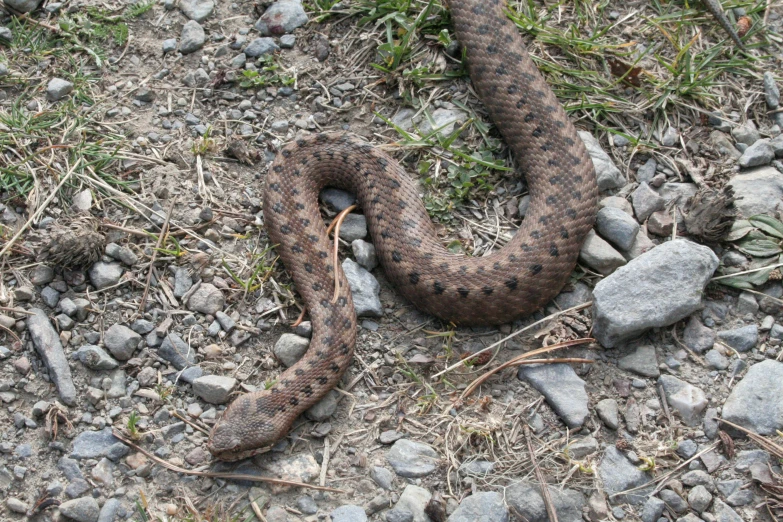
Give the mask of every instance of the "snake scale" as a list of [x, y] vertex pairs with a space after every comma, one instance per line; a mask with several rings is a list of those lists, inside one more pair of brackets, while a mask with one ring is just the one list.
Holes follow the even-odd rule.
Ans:
[[264, 217], [268, 233], [304, 301], [314, 327], [310, 347], [302, 359], [285, 371], [270, 389], [241, 395], [228, 407], [212, 431], [207, 449], [217, 458], [231, 462], [262, 452], [287, 433], [296, 417], [317, 402], [336, 385], [352, 360], [357, 323], [349, 285], [341, 267], [333, 263], [330, 244], [317, 203], [320, 190], [328, 185], [353, 191], [364, 211], [377, 253], [386, 275], [395, 288], [422, 311], [461, 325], [502, 324], [536, 311], [561, 290], [574, 267], [583, 240], [595, 221], [598, 191], [593, 164], [568, 117], [528, 55], [515, 25], [506, 17], [501, 0], [452, 0], [450, 7], [458, 40], [466, 50], [471, 80], [479, 96], [525, 174], [531, 199], [524, 223], [504, 248], [479, 259], [450, 253], [440, 242], [415, 186], [399, 164], [384, 153], [350, 134], [316, 134], [286, 145], [269, 168], [264, 201]]

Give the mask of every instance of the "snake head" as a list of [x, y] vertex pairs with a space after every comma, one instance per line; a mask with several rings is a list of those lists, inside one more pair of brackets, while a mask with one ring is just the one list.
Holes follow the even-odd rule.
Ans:
[[235, 400], [226, 410], [211, 432], [207, 448], [216, 458], [226, 461], [239, 461], [270, 450], [273, 443], [284, 434], [287, 429], [281, 430], [272, 424], [269, 409], [256, 407], [265, 402], [263, 397], [254, 397], [258, 394], [246, 394]]

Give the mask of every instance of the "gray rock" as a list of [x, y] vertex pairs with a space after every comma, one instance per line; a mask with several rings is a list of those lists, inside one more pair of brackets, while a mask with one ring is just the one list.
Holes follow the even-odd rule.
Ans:
[[624, 370], [633, 372], [646, 377], [658, 377], [660, 373], [654, 345], [641, 345], [634, 352], [622, 358], [618, 362], [618, 367]]
[[[523, 481], [506, 488], [505, 495], [507, 504], [518, 517], [529, 522], [545, 522], [549, 520], [541, 493], [540, 486]], [[548, 491], [558, 517], [559, 522], [581, 522], [582, 518], [581, 511], [586, 502], [584, 496], [575, 490], [567, 489], [561, 490], [555, 487], [549, 486]]]
[[426, 118], [420, 121], [419, 125], [419, 129], [422, 134], [427, 135], [438, 129], [438, 135], [445, 138], [450, 136], [454, 133], [456, 126], [464, 123], [469, 118], [468, 114], [461, 110], [457, 109], [437, 108]]
[[177, 267], [172, 269], [174, 273], [174, 287], [173, 292], [175, 297], [180, 298], [186, 295], [193, 285], [193, 280], [188, 270], [182, 267]]
[[662, 500], [656, 497], [649, 497], [642, 508], [641, 517], [642, 522], [657, 522], [662, 515], [666, 505]]
[[150, 321], [143, 319], [135, 319], [131, 325], [131, 329], [135, 332], [141, 335], [145, 335], [155, 329], [155, 325]]
[[783, 404], [780, 399], [783, 395], [783, 363], [774, 360], [768, 359], [750, 367], [744, 378], [735, 386], [724, 404], [722, 412], [722, 418], [751, 430], [761, 435], [772, 435], [778, 430], [783, 429]]
[[624, 254], [627, 260], [635, 259], [657, 246], [644, 232], [637, 234], [636, 238], [630, 249], [626, 252]]
[[[607, 446], [604, 455], [598, 466], [598, 474], [604, 486], [605, 493], [612, 495], [647, 484], [651, 481], [651, 477], [646, 473], [641, 471], [635, 466], [614, 446]], [[649, 493], [652, 488], [644, 488], [632, 492], [612, 497], [612, 502], [638, 504], [645, 502]]]
[[598, 187], [602, 191], [620, 188], [625, 185], [626, 180], [622, 173], [616, 166], [609, 155], [602, 149], [598, 140], [586, 131], [577, 131], [580, 137], [584, 143], [591, 158], [596, 172]]
[[395, 510], [400, 511], [406, 511], [412, 514], [413, 518], [413, 522], [431, 522], [430, 518], [426, 515], [424, 511], [428, 503], [432, 496], [428, 490], [412, 484], [408, 484], [405, 488], [395, 506]]
[[735, 206], [742, 217], [749, 217], [759, 214], [775, 215], [777, 211], [783, 209], [783, 174], [772, 167], [762, 167], [741, 173], [732, 177], [728, 184], [733, 189], [735, 196]]
[[768, 139], [760, 139], [746, 149], [742, 154], [738, 161], [740, 167], [747, 168], [761, 166], [769, 164], [775, 157], [775, 153]]
[[112, 433], [112, 429], [107, 427], [100, 431], [86, 431], [79, 434], [73, 441], [73, 449], [70, 456], [77, 459], [92, 459], [106, 457], [114, 460], [128, 453], [128, 447], [118, 440]]
[[348, 257], [342, 262], [342, 267], [350, 286], [355, 309], [358, 317], [381, 317], [383, 314], [383, 308], [381, 304], [379, 296], [380, 292], [380, 285], [374, 276]]
[[731, 506], [736, 507], [744, 506], [753, 503], [755, 499], [754, 496], [753, 491], [747, 489], [743, 489], [734, 492], [726, 498], [726, 503]]
[[195, 350], [191, 349], [189, 345], [177, 334], [173, 333], [168, 333], [158, 349], [158, 355], [172, 364], [177, 370], [181, 370], [191, 365], [195, 364]]
[[293, 334], [285, 333], [280, 336], [273, 349], [274, 356], [287, 367], [293, 366], [305, 353], [309, 346], [309, 339]]
[[161, 48], [164, 54], [168, 53], [173, 52], [177, 49], [177, 42], [176, 38], [170, 38], [163, 41]]
[[263, 36], [273, 35], [278, 36], [292, 32], [297, 28], [307, 23], [308, 18], [300, 0], [279, 0], [270, 6], [255, 24], [255, 28]]
[[613, 430], [617, 430], [619, 426], [619, 409], [616, 400], [612, 399], [604, 399], [597, 403], [595, 407], [596, 411], [600, 418], [607, 427]]
[[77, 350], [76, 355], [79, 360], [87, 367], [94, 370], [110, 370], [118, 367], [119, 363], [105, 352], [102, 348], [94, 345], [84, 345]]
[[308, 409], [305, 413], [306, 417], [312, 421], [321, 422], [328, 420], [333, 415], [337, 408], [339, 397], [339, 393], [333, 390], [331, 390], [318, 402]]
[[757, 325], [753, 324], [738, 328], [719, 332], [716, 337], [732, 348], [739, 352], [745, 352], [755, 347], [758, 341], [758, 330]]
[[703, 325], [696, 315], [692, 315], [683, 333], [683, 341], [685, 345], [696, 353], [701, 354], [706, 350], [711, 349], [715, 342], [716, 338], [715, 332], [711, 329]]
[[231, 333], [236, 326], [235, 321], [228, 315], [221, 311], [217, 311], [215, 314], [216, 319], [224, 332]]
[[123, 263], [128, 266], [134, 266], [138, 261], [138, 256], [129, 248], [125, 246], [121, 246], [115, 243], [109, 243], [106, 247], [106, 254], [114, 259]]
[[100, 512], [100, 508], [96, 499], [92, 497], [82, 497], [64, 502], [59, 506], [60, 513], [68, 518], [78, 522], [97, 522]]
[[90, 280], [93, 286], [99, 290], [115, 285], [119, 282], [124, 270], [120, 263], [107, 263], [100, 261], [97, 262], [90, 268], [89, 273]]
[[273, 38], [265, 37], [261, 37], [253, 40], [243, 51], [246, 57], [253, 58], [257, 58], [264, 55], [272, 53], [280, 49], [279, 47], [275, 42]]
[[284, 49], [290, 49], [294, 47], [296, 41], [296, 37], [292, 35], [284, 35], [279, 38], [280, 43], [280, 47]]
[[215, 5], [213, 0], [180, 0], [178, 5], [180, 9], [188, 18], [197, 22], [203, 22], [213, 12]]
[[669, 509], [671, 509], [674, 513], [681, 514], [688, 510], [688, 504], [680, 495], [673, 491], [668, 489], [665, 489], [659, 492], [659, 495]]
[[459, 468], [459, 473], [463, 476], [479, 476], [484, 477], [493, 472], [496, 463], [484, 460], [473, 460], [462, 464]]
[[689, 426], [697, 426], [701, 421], [701, 415], [708, 403], [705, 394], [701, 389], [694, 386], [673, 376], [664, 374], [659, 377], [659, 382], [663, 387], [669, 406], [673, 408], [680, 413], [683, 423]]
[[203, 47], [206, 41], [206, 35], [202, 26], [196, 20], [191, 20], [184, 24], [180, 37], [180, 52], [183, 54], [189, 54], [197, 51]]
[[712, 501], [712, 496], [708, 490], [702, 485], [698, 485], [691, 490], [688, 495], [688, 503], [692, 509], [698, 513], [702, 513], [708, 508]]
[[47, 368], [51, 379], [55, 385], [61, 400], [67, 405], [75, 405], [76, 397], [76, 390], [71, 375], [69, 366], [58, 334], [43, 311], [37, 308], [32, 308], [28, 310], [33, 314], [27, 317], [27, 327], [36, 350]]
[[204, 283], [188, 298], [188, 309], [205, 314], [214, 315], [224, 307], [225, 299], [221, 291], [213, 285], [209, 283]]
[[716, 522], [743, 522], [742, 517], [737, 514], [732, 508], [719, 499], [715, 499], [713, 506], [713, 511]]
[[440, 458], [437, 452], [429, 446], [424, 444], [404, 439], [399, 439], [392, 447], [387, 455], [387, 460], [394, 470], [397, 475], [407, 478], [417, 478], [429, 475], [436, 470], [440, 462]]
[[579, 260], [600, 273], [606, 275], [613, 273], [617, 268], [626, 264], [625, 258], [618, 252], [606, 241], [596, 234], [594, 230], [590, 230], [587, 235], [582, 245], [579, 256]]
[[502, 494], [495, 492], [479, 492], [466, 497], [452, 514], [447, 519], [448, 522], [506, 522], [510, 519]]
[[298, 510], [307, 515], [313, 515], [317, 513], [318, 507], [314, 499], [309, 495], [303, 495], [296, 499], [298, 500], [296, 502]]
[[713, 349], [708, 351], [705, 355], [705, 360], [709, 368], [721, 371], [727, 369], [729, 366], [729, 360], [722, 354], [716, 350]]
[[760, 135], [753, 120], [749, 120], [743, 124], [734, 126], [731, 130], [731, 134], [737, 142], [750, 146], [752, 145], [760, 139]]
[[205, 401], [212, 404], [223, 404], [228, 402], [231, 393], [237, 382], [235, 378], [223, 376], [211, 375], [196, 378], [192, 383], [193, 392]]
[[356, 240], [364, 239], [367, 235], [367, 222], [364, 215], [356, 214], [348, 214], [345, 218], [340, 228], [340, 238], [348, 242], [352, 242]]
[[332, 522], [365, 522], [368, 520], [364, 508], [354, 505], [344, 505], [333, 510], [330, 514]]
[[579, 460], [598, 451], [598, 442], [594, 437], [588, 436], [574, 439], [568, 446], [567, 449], [568, 454], [573, 458]]
[[774, 152], [776, 157], [779, 158], [783, 157], [783, 134], [779, 134], [779, 135], [772, 139], [769, 143], [772, 148]]
[[61, 100], [70, 94], [73, 90], [74, 86], [72, 82], [58, 78], [53, 78], [48, 82], [46, 93], [47, 99], [52, 102]]
[[60, 297], [60, 294], [61, 293], [49, 286], [41, 289], [40, 296], [44, 303], [50, 308], [54, 308], [56, 307]]
[[5, 4], [22, 13], [27, 13], [32, 11], [36, 9], [40, 4], [42, 0], [4, 0]]
[[765, 99], [768, 109], [772, 110], [777, 109], [780, 101], [780, 93], [775, 81], [774, 75], [771, 71], [766, 71], [763, 76], [763, 83], [765, 94]]
[[[394, 508], [387, 511], [385, 515], [385, 522], [414, 522], [414, 515], [409, 511], [405, 509], [400, 509]], [[429, 517], [427, 517], [427, 521], [429, 521]]]
[[383, 489], [388, 491], [392, 490], [392, 486], [394, 478], [394, 475], [387, 469], [383, 467], [377, 466], [373, 466], [370, 470], [370, 476], [375, 483]]
[[598, 211], [596, 222], [596, 229], [599, 234], [614, 245], [624, 251], [628, 251], [632, 246], [640, 229], [639, 225], [634, 218], [627, 213], [620, 209], [612, 207], [605, 207]]
[[661, 144], [666, 147], [672, 147], [679, 142], [679, 133], [677, 129], [669, 125], [661, 138]]
[[356, 199], [354, 195], [340, 189], [328, 188], [321, 191], [320, 196], [321, 200], [329, 207], [338, 212], [342, 211], [356, 203]]
[[646, 163], [637, 169], [637, 174], [636, 178], [638, 182], [643, 183], [647, 183], [649, 184], [656, 175], [657, 163], [654, 158], [649, 158]]
[[131, 329], [123, 325], [118, 324], [114, 324], [105, 332], [104, 343], [106, 347], [117, 360], [129, 360], [141, 341], [141, 336]]
[[[357, 262], [360, 265], [368, 271], [372, 271], [378, 264], [378, 260], [375, 248], [373, 244], [365, 241], [362, 239], [357, 239], [352, 242], [352, 249]], [[366, 226], [366, 220], [365, 222], [365, 228]]]
[[676, 453], [683, 458], [686, 459], [693, 457], [697, 453], [698, 449], [697, 444], [693, 441], [689, 439], [685, 439], [679, 443], [677, 448]]
[[566, 425], [573, 429], [582, 425], [589, 415], [588, 406], [588, 398], [585, 388], [585, 383], [568, 364], [544, 364], [540, 365], [522, 365], [518, 371], [518, 379], [527, 382], [543, 395], [550, 406]]
[[738, 296], [737, 307], [737, 315], [743, 316], [748, 314], [755, 315], [759, 310], [759, 305], [754, 295], [749, 292], [744, 291]]
[[668, 326], [686, 317], [701, 307], [701, 293], [720, 262], [716, 255], [708, 248], [683, 239], [678, 239], [663, 244], [638, 257], [598, 283], [594, 290], [593, 320], [594, 324], [593, 335], [603, 346], [610, 348], [639, 335], [650, 328]]
[[33, 285], [40, 286], [45, 285], [51, 283], [54, 279], [55, 274], [53, 269], [46, 265], [41, 264], [34, 268], [30, 276], [30, 279]]
[[649, 218], [654, 212], [665, 209], [665, 200], [646, 183], [640, 183], [639, 187], [632, 193], [632, 203], [637, 219], [642, 222]]
[[111, 498], [106, 500], [100, 511], [98, 522], [114, 522], [120, 507], [120, 501], [116, 498]]

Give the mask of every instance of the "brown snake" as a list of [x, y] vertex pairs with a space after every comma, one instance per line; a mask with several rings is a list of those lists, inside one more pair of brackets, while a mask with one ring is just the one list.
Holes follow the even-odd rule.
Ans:
[[[369, 144], [347, 134], [318, 134], [286, 145], [274, 161], [268, 175], [263, 211], [268, 233], [304, 301], [314, 326], [310, 348], [302, 359], [283, 373], [271, 389], [242, 395], [229, 406], [211, 433], [207, 449], [218, 458], [232, 462], [261, 452], [287, 433], [296, 417], [317, 402], [336, 385], [351, 362], [356, 336], [356, 318], [349, 286], [341, 267], [333, 265], [330, 243], [317, 205], [319, 191], [327, 185], [355, 192], [366, 216], [379, 259], [390, 282], [419, 309], [456, 324], [502, 324], [538, 310], [562, 289], [574, 267], [583, 240], [594, 223], [598, 192], [593, 164], [568, 117], [528, 55], [515, 25], [506, 17], [501, 0], [452, 0], [450, 7], [458, 39], [466, 49], [472, 83], [526, 175], [531, 200], [525, 220], [511, 241], [502, 249], [480, 259], [451, 254], [442, 244], [418, 195], [417, 188], [397, 162]], [[334, 277], [338, 278], [339, 289], [334, 303]]]

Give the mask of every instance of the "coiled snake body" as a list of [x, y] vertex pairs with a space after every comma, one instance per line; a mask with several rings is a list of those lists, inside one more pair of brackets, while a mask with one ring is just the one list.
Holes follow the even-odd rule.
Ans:
[[[330, 245], [317, 204], [318, 192], [327, 185], [354, 191], [366, 215], [379, 260], [392, 284], [419, 309], [456, 324], [502, 324], [537, 310], [561, 290], [573, 269], [582, 243], [594, 221], [598, 191], [592, 162], [568, 117], [531, 60], [513, 23], [506, 18], [501, 0], [451, 0], [451, 10], [458, 39], [466, 49], [472, 83], [526, 175], [531, 200], [525, 220], [513, 239], [501, 250], [477, 259], [449, 253], [439, 240], [414, 184], [394, 159], [348, 134], [318, 134], [286, 145], [270, 167], [264, 203], [264, 215], [269, 236], [292, 276], [309, 312], [314, 329], [309, 349], [302, 359], [283, 373], [271, 389], [242, 395], [229, 406], [211, 433], [208, 448], [220, 460], [237, 460], [258, 453], [286, 434], [295, 418], [318, 401], [335, 386], [350, 363], [355, 342], [356, 320], [350, 289], [341, 267], [333, 264]], [[334, 301], [335, 276], [340, 286]]]

